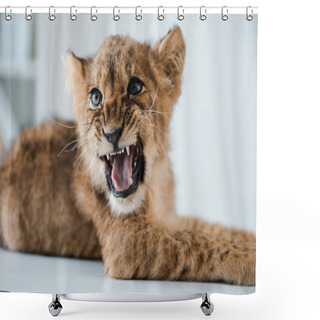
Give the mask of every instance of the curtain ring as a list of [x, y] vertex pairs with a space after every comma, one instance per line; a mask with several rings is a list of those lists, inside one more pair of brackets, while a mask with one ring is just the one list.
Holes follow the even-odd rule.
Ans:
[[74, 12], [77, 13], [77, 10], [75, 6], [71, 6], [70, 9], [70, 18], [73, 22], [74, 21], [77, 19], [77, 15], [73, 13], [73, 8], [74, 10]]
[[183, 6], [179, 6], [177, 10], [178, 20], [181, 21], [184, 19], [184, 11]]
[[[26, 6], [25, 9], [25, 18], [28, 22], [29, 21], [32, 19], [32, 14], [31, 16], [32, 10], [30, 6]], [[29, 12], [27, 11], [30, 10]]]
[[56, 18], [56, 17], [53, 13], [52, 15], [52, 10], [55, 14], [55, 11], [54, 6], [50, 6], [49, 9], [49, 17], [48, 17], [50, 21], [54, 21]]
[[[5, 20], [7, 21], [9, 21], [13, 18], [12, 17], [9, 13], [8, 15], [8, 10], [10, 7], [11, 6], [6, 6], [5, 9]], [[10, 8], [10, 14], [12, 12]]]
[[139, 7], [141, 14], [142, 12], [141, 7], [140, 6], [136, 6], [135, 11], [135, 13], [136, 17], [135, 17], [137, 21], [143, 20], [142, 19], [142, 15], [140, 14], [138, 14], [138, 9]]
[[207, 19], [207, 15], [206, 14], [207, 10], [206, 10], [205, 6], [201, 6], [200, 9], [200, 20], [203, 21]]
[[[90, 19], [93, 21], [96, 21], [97, 19], [97, 15], [95, 14], [93, 14], [93, 8], [96, 8], [94, 5], [92, 8], [91, 6], [90, 13], [90, 17], [91, 15]], [[95, 13], [97, 13], [97, 10], [95, 9]]]
[[[116, 7], [113, 7], [113, 20], [116, 21], [120, 20], [120, 17], [117, 13], [116, 15], [116, 11], [115, 13], [116, 9], [118, 9], [118, 6], [114, 6]], [[119, 14], [119, 9], [118, 12]]]
[[227, 21], [228, 19], [228, 10], [227, 6], [223, 6], [221, 9], [221, 18], [223, 21]]
[[[159, 21], [163, 21], [165, 17], [164, 16], [164, 11], [163, 6], [159, 6], [158, 9], [158, 17], [157, 17]], [[160, 14], [160, 7], [162, 10], [162, 14]]]
[[[251, 6], [248, 6], [246, 9], [246, 20], [248, 21], [252, 21], [253, 19], [253, 10]], [[249, 14], [249, 9], [251, 9], [251, 14]]]

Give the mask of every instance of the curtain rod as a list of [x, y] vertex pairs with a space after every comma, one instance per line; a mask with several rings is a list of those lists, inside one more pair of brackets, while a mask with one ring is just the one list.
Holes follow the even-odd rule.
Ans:
[[184, 15], [193, 14], [203, 14], [207, 15], [210, 14], [220, 14], [224, 13], [231, 14], [258, 14], [258, 7], [254, 6], [242, 7], [231, 6], [229, 7], [225, 6], [221, 7], [207, 7], [203, 6], [195, 7], [187, 7], [182, 6], [176, 7], [170, 7], [164, 6], [154, 7], [136, 6], [138, 7], [120, 6], [111, 7], [93, 6], [73, 6], [69, 7], [55, 6], [48, 7], [32, 6], [20, 7], [22, 6], [0, 6], [0, 13], [15, 14], [23, 14], [30, 13], [28, 14], [41, 13], [49, 13], [62, 14], [116, 14], [164, 14], [162, 15], [171, 14], [177, 14], [179, 13]]

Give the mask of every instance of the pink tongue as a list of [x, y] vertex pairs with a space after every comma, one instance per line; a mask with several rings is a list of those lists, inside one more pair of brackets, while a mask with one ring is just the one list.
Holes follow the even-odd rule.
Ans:
[[131, 186], [132, 174], [132, 162], [133, 152], [129, 156], [125, 151], [124, 153], [118, 154], [114, 156], [112, 174], [112, 179], [114, 183], [114, 185], [118, 191], [122, 191], [126, 190]]

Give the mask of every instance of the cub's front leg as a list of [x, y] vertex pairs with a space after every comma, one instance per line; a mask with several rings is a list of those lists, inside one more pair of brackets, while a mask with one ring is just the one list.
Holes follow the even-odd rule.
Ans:
[[222, 281], [239, 285], [255, 285], [255, 243], [239, 243], [221, 238], [214, 238], [201, 234], [201, 232], [170, 230], [162, 226], [149, 222], [145, 216], [134, 215], [130, 216], [119, 217], [113, 222], [96, 224], [102, 249], [103, 260], [106, 272], [109, 276], [120, 279], [180, 280], [205, 281]]

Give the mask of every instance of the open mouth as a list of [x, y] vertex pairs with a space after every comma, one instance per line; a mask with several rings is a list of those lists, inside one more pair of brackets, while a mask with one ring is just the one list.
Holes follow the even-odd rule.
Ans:
[[100, 158], [105, 161], [106, 165], [106, 176], [108, 184], [114, 196], [118, 198], [125, 198], [132, 194], [137, 190], [140, 181], [143, 182], [144, 168], [143, 146], [141, 141], [139, 137], [136, 142], [122, 149], [105, 155]]

